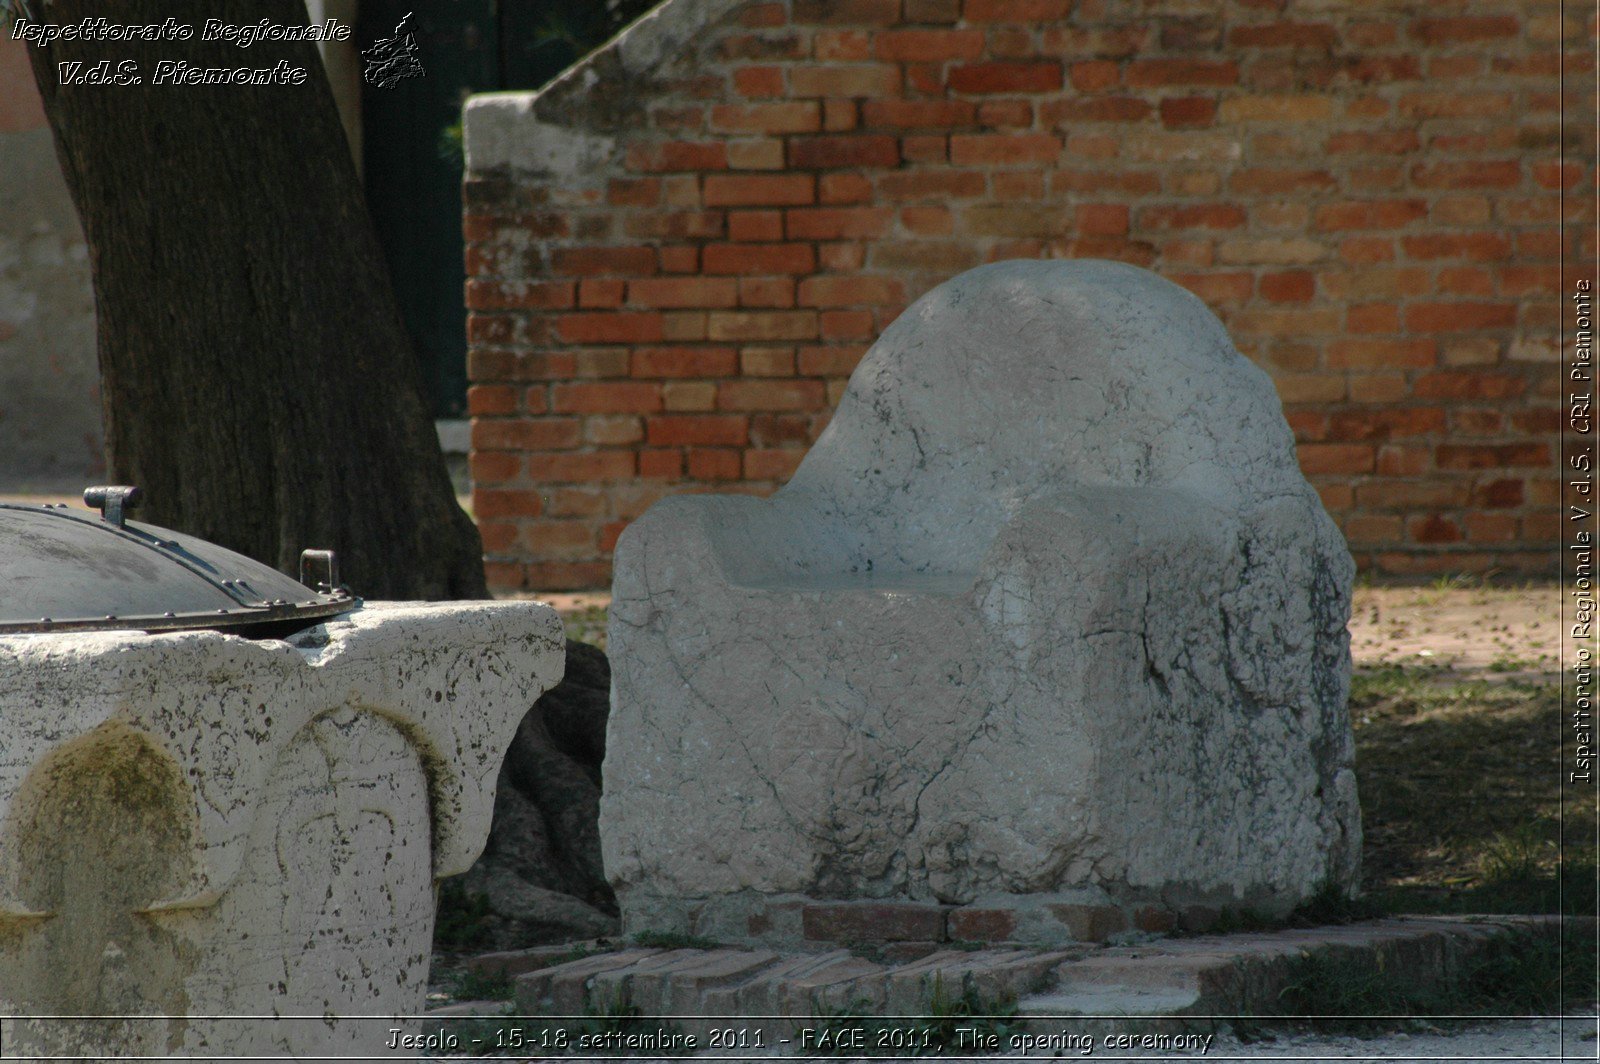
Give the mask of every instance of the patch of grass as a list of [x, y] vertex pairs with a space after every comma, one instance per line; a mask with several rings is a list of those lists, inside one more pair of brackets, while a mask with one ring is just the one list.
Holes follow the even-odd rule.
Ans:
[[642, 947], [664, 949], [721, 949], [723, 944], [713, 939], [677, 932], [651, 931], [647, 930], [633, 934], [632, 939], [635, 944]]
[[591, 606], [578, 609], [562, 611], [561, 615], [566, 631], [567, 638], [592, 645], [605, 651], [607, 644], [607, 608], [603, 606]]
[[1436, 1027], [1465, 1021], [1440, 1020], [1442, 1016], [1554, 1015], [1588, 1001], [1595, 974], [1595, 949], [1591, 935], [1569, 934], [1565, 938], [1549, 931], [1516, 931], [1493, 939], [1437, 983], [1430, 984], [1399, 978], [1375, 964], [1325, 951], [1305, 955], [1295, 962], [1290, 984], [1280, 994], [1279, 1005], [1286, 1017], [1282, 1020], [1258, 1018], [1245, 1022], [1251, 1026], [1289, 1025], [1322, 1033], [1373, 1036], [1409, 1027]]
[[679, 1045], [658, 1045], [652, 1048], [632, 1048], [627, 1045], [626, 1036], [655, 1036], [659, 1042], [663, 1035], [682, 1036], [682, 1028], [675, 1023], [645, 1016], [641, 1008], [629, 1000], [625, 991], [619, 988], [612, 994], [600, 1000], [586, 999], [585, 1018], [568, 1028], [570, 1045], [576, 1045], [586, 1037], [595, 1043], [592, 1051], [577, 1050], [577, 1055], [607, 1056], [682, 1056], [691, 1054], [695, 1050]]
[[[958, 995], [949, 994], [938, 974], [922, 1015], [916, 1018], [885, 1021], [870, 1016], [871, 1003], [863, 998], [837, 1009], [813, 1009], [817, 1020], [817, 1045], [805, 1047], [809, 1055], [851, 1057], [911, 1057], [988, 1055], [975, 1049], [975, 1038], [1006, 1046], [1010, 1036], [1018, 1031], [1016, 1001], [1010, 997], [990, 999], [968, 986]], [[968, 1032], [964, 1041], [958, 1034], [958, 1029]]]
[[514, 997], [514, 983], [510, 976], [503, 973], [486, 974], [470, 969], [464, 968], [459, 971], [451, 996], [460, 1001], [480, 1001], [484, 1000], [509, 1001]]
[[[1363, 859], [1366, 888], [1378, 903], [1392, 911], [1556, 912], [1558, 888], [1569, 893], [1568, 911], [1595, 892], [1576, 876], [1562, 877], [1559, 827], [1563, 811], [1572, 822], [1593, 823], [1598, 810], [1592, 789], [1561, 790], [1560, 682], [1552, 679], [1454, 681], [1446, 669], [1384, 667], [1359, 670], [1352, 686], [1352, 716], [1356, 718], [1357, 774], [1365, 837]], [[1593, 851], [1568, 849], [1564, 863], [1574, 868], [1593, 867]]]
[[434, 942], [436, 948], [459, 949], [470, 949], [482, 946], [488, 938], [488, 921], [491, 911], [487, 895], [467, 891], [457, 879], [448, 879], [441, 884], [438, 895]]

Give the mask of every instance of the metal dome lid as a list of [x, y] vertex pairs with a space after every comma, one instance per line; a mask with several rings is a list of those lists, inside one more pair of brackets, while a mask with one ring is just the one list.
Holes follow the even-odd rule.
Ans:
[[100, 517], [66, 507], [0, 503], [0, 634], [122, 629], [169, 630], [277, 625], [314, 620], [354, 609], [361, 601], [338, 583], [337, 561], [332, 551], [305, 550], [301, 556], [301, 583], [259, 562], [206, 541], [157, 526], [127, 521], [125, 513], [139, 502], [141, 491], [133, 487], [105, 486], [86, 489], [85, 504], [101, 508]]

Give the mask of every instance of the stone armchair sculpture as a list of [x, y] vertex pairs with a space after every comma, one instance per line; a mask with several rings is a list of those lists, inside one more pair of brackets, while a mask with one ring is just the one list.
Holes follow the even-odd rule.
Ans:
[[1300, 469], [1275, 390], [1198, 298], [1149, 272], [1114, 262], [1008, 261], [973, 270], [928, 293], [888, 328], [857, 369], [833, 420], [788, 485], [770, 499], [701, 495], [667, 498], [627, 529], [617, 547], [610, 641], [615, 674], [601, 825], [606, 864], [629, 927], [673, 927], [732, 938], [784, 938], [782, 914], [815, 899], [888, 899], [994, 907], [1043, 896], [1108, 904], [1128, 917], [1236, 904], [1283, 912], [1325, 884], [1353, 888], [1360, 844], [1347, 701], [1350, 555]]

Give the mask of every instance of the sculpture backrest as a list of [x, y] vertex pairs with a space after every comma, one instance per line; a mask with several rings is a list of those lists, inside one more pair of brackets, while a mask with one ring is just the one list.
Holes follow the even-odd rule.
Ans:
[[831, 423], [790, 482], [773, 500], [780, 512], [820, 514], [819, 527], [842, 530], [851, 570], [862, 566], [878, 575], [971, 572], [1001, 526], [1028, 501], [1082, 484], [1179, 487], [1215, 496], [1308, 491], [1296, 463], [1293, 442], [1270, 378], [1236, 351], [1221, 323], [1198, 297], [1146, 270], [1116, 262], [1011, 260], [974, 269], [928, 292], [889, 327], [860, 363]]

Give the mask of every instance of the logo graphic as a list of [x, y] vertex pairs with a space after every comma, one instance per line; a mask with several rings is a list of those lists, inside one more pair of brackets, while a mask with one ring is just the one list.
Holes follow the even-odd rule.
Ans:
[[417, 57], [418, 45], [416, 37], [407, 24], [413, 13], [408, 12], [396, 26], [393, 36], [376, 40], [362, 52], [364, 63], [363, 77], [368, 83], [380, 88], [391, 88], [405, 78], [425, 76], [425, 70]]

